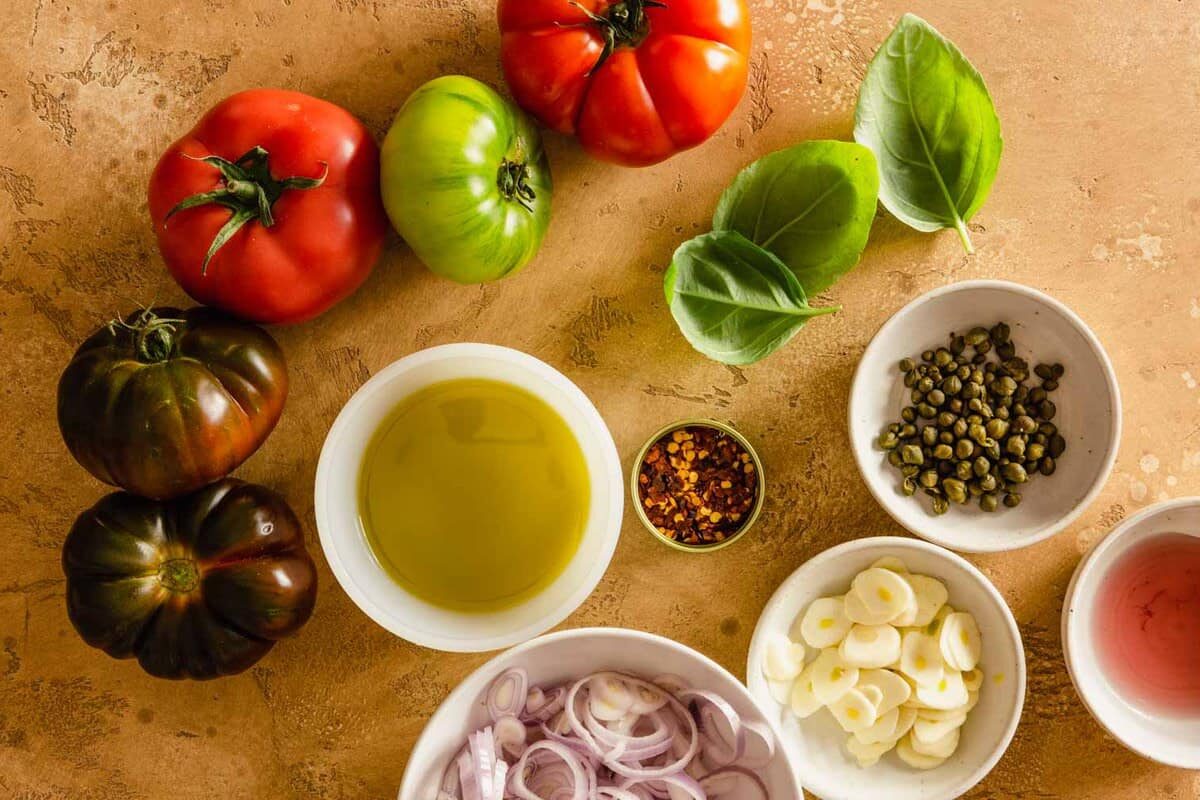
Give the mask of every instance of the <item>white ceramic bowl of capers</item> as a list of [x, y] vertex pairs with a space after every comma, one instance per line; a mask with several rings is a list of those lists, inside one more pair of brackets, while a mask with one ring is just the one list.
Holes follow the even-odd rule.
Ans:
[[962, 552], [991, 552], [1017, 549], [1047, 539], [1074, 521], [1101, 490], [1115, 462], [1121, 430], [1121, 396], [1111, 362], [1093, 331], [1065, 305], [1040, 291], [1007, 281], [979, 280], [951, 284], [918, 297], [890, 318], [870, 342], [855, 372], [849, 404], [849, 427], [853, 453], [870, 492], [899, 524], [928, 540]]

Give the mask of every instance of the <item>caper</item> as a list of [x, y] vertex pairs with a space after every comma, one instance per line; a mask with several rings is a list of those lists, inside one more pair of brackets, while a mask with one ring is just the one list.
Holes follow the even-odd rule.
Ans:
[[1052, 458], [1057, 459], [1062, 455], [1066, 448], [1066, 443], [1065, 438], [1056, 433], [1050, 436], [1048, 447], [1048, 453]]
[[1028, 415], [1028, 411], [1025, 405], [1015, 401], [1008, 409], [1011, 415], [1015, 417], [1016, 416]]
[[961, 399], [956, 397], [949, 400], [946, 407], [956, 415], [961, 413], [964, 407], [964, 405]]
[[928, 377], [926, 377], [919, 380], [916, 385], [916, 390], [924, 394], [930, 392], [934, 387], [934, 383], [932, 379]]
[[973, 327], [964, 337], [965, 343], [977, 348], [982, 343], [986, 342], [989, 338], [989, 334], [988, 330], [982, 327]]
[[951, 430], [956, 438], [961, 438], [967, 435], [969, 426], [968, 422], [964, 419], [960, 417], [954, 423]]
[[952, 356], [948, 349], [940, 348], [935, 351], [934, 360], [934, 364], [940, 367], [944, 367], [952, 361]]
[[1035, 405], [1042, 403], [1047, 399], [1047, 393], [1045, 389], [1038, 387], [1028, 392], [1028, 400], [1030, 404]]
[[1035, 375], [1043, 380], [1052, 380], [1054, 377], [1053, 368], [1049, 365], [1044, 363], [1040, 363], [1035, 366], [1034, 371]]
[[935, 445], [937, 443], [938, 431], [934, 426], [925, 426], [921, 431], [921, 439], [924, 444], [931, 446]]
[[954, 456], [961, 460], [968, 460], [975, 454], [975, 446], [973, 442], [968, 439], [959, 438], [955, 444]]
[[984, 404], [983, 404], [982, 400], [977, 397], [972, 399], [968, 403], [967, 408], [971, 411], [977, 414], [982, 410]]
[[914, 361], [910, 358], [906, 357], [900, 360], [898, 367], [901, 372], [908, 373], [915, 369], [916, 365]]
[[987, 435], [993, 438], [1002, 438], [1008, 433], [1009, 423], [1002, 419], [992, 419], [987, 422], [985, 427]]
[[970, 480], [973, 476], [971, 462], [965, 460], [963, 461], [959, 461], [955, 466], [955, 474], [958, 479], [965, 481]]
[[956, 503], [962, 504], [966, 502], [967, 498], [966, 484], [962, 481], [954, 478], [948, 478], [942, 482], [943, 491], [948, 499]]
[[950, 429], [958, 418], [957, 415], [949, 411], [943, 411], [937, 415], [937, 424], [939, 428], [946, 429]]
[[959, 378], [960, 381], [967, 381], [971, 374], [971, 367], [966, 364], [960, 364], [955, 373], [955, 377]]
[[1037, 424], [1032, 418], [1027, 415], [1019, 415], [1012, 421], [1012, 428], [1016, 433], [1023, 434], [1029, 434], [1038, 428]]
[[914, 438], [917, 434], [917, 428], [911, 424], [905, 424], [901, 426], [897, 436], [901, 439], [909, 439]]
[[989, 492], [981, 495], [980, 498], [980, 508], [985, 512], [994, 512], [998, 508], [999, 502], [997, 495], [993, 492]]
[[1054, 391], [1059, 387], [1058, 380], [1053, 380], [1044, 381], [1041, 388], [1045, 390], [1043, 391], [1050, 392]]
[[1017, 383], [1012, 377], [1006, 376], [1002, 376], [992, 383], [991, 388], [997, 394], [1003, 397], [1010, 397], [1016, 391]]
[[904, 464], [915, 464], [919, 465], [924, 463], [924, 456], [920, 447], [916, 445], [906, 444], [900, 450], [900, 456]]
[[906, 477], [902, 479], [901, 488], [904, 495], [911, 496], [915, 494], [917, 487], [915, 483], [911, 477]]
[[956, 375], [951, 375], [945, 378], [941, 385], [941, 390], [946, 394], [951, 396], [959, 394], [963, 387], [962, 380]]
[[944, 497], [934, 497], [932, 501], [932, 509], [934, 514], [939, 515], [945, 514], [949, 509], [949, 503]]
[[900, 467], [904, 464], [899, 450], [893, 449], [887, 453], [887, 460], [889, 464], [895, 467]]
[[916, 408], [912, 406], [906, 406], [901, 413], [901, 418], [904, 422], [911, 423], [916, 421], [917, 417]]
[[1043, 475], [1048, 476], [1053, 474], [1056, 470], [1056, 462], [1054, 458], [1050, 456], [1044, 456], [1038, 464], [1038, 472]]
[[1000, 322], [991, 328], [990, 333], [991, 339], [995, 342], [999, 343], [1009, 341], [1011, 332], [1010, 327], [1006, 322]]
[[947, 460], [953, 457], [954, 453], [953, 449], [947, 444], [938, 444], [933, 451], [933, 458], [940, 460]]
[[990, 473], [981, 477], [978, 482], [981, 489], [986, 492], [990, 492], [995, 490], [999, 487], [999, 482], [996, 476]]
[[1014, 436], [1007, 439], [1005, 445], [1005, 451], [1018, 459], [1023, 459], [1026, 447], [1026, 439], [1021, 436]]
[[1053, 419], [1057, 412], [1056, 404], [1049, 400], [1045, 400], [1039, 407], [1039, 414], [1041, 418], [1048, 421]]
[[924, 350], [921, 355], [922, 360], [926, 362], [932, 362], [934, 358], [934, 352], [931, 350]]
[[951, 354], [956, 357], [960, 355], [965, 350], [965, 338], [962, 336], [954, 336], [949, 347]]
[[1005, 480], [1009, 483], [1019, 484], [1027, 481], [1028, 477], [1027, 473], [1023, 466], [1014, 462], [1010, 462], [1002, 467], [1001, 473]]
[[1028, 444], [1025, 450], [1025, 455], [1028, 460], [1037, 460], [1042, 458], [1045, 452], [1045, 445], [1036, 442]]
[[921, 469], [916, 465], [905, 465], [899, 469], [903, 477], [914, 477], [918, 475]]
[[926, 397], [927, 402], [936, 407], [942, 406], [946, 400], [946, 395], [941, 389], [934, 389], [928, 393]]
[[1021, 501], [1021, 495], [1018, 493], [1010, 492], [1005, 494], [1003, 502], [1006, 507], [1013, 508], [1017, 507]]
[[996, 343], [996, 351], [998, 356], [1003, 359], [1010, 359], [1014, 357], [1015, 353], [1015, 345], [1010, 341], [1005, 342]]
[[880, 436], [878, 440], [878, 446], [884, 450], [892, 450], [898, 445], [899, 441], [896, 432], [889, 430]]
[[991, 341], [985, 340], [974, 346], [977, 356], [985, 355], [992, 350], [992, 346]]
[[979, 445], [984, 446], [988, 437], [985, 427], [981, 423], [969, 424], [968, 436]]
[[1051, 437], [1058, 433], [1057, 427], [1054, 423], [1044, 422], [1038, 426], [1038, 432], [1047, 436]]
[[985, 456], [980, 456], [975, 458], [972, 464], [973, 473], [977, 477], [981, 478], [989, 474], [991, 468], [991, 464]]
[[918, 477], [918, 481], [923, 488], [931, 488], [937, 485], [938, 477], [936, 470], [924, 470]]
[[1064, 366], [1060, 363], [1054, 363], [1052, 367], [1053, 376], [1055, 380], [1061, 379], [1061, 377], [1065, 374], [1065, 370]]
[[925, 402], [921, 402], [917, 406], [918, 415], [924, 419], [933, 419], [936, 415], [938, 413], [935, 407]]

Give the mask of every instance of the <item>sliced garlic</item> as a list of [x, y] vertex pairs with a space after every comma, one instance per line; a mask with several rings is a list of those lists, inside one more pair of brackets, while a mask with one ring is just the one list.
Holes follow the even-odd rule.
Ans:
[[894, 662], [901, 655], [901, 638], [899, 632], [893, 627], [889, 625], [868, 626], [855, 624], [839, 646], [839, 653], [846, 664], [863, 669], [884, 667]]
[[857, 595], [852, 592], [845, 596], [844, 608], [846, 617], [853, 623], [867, 625], [880, 625], [888, 623], [891, 618], [888, 614], [880, 614], [871, 612]]
[[787, 705], [792, 691], [794, 681], [790, 680], [784, 681], [778, 681], [767, 678], [767, 682], [770, 694], [775, 701], [781, 705]]
[[830, 711], [846, 733], [855, 733], [871, 727], [876, 722], [877, 716], [875, 708], [868, 697], [858, 690], [851, 688], [842, 694], [838, 700], [828, 705]]
[[939, 639], [943, 657], [947, 664], [960, 671], [970, 671], [977, 665], [981, 650], [981, 638], [976, 622], [970, 614], [958, 612], [947, 615], [942, 624]]
[[963, 681], [961, 673], [955, 670], [946, 669], [941, 679], [933, 685], [918, 685], [916, 693], [920, 701], [930, 709], [950, 710], [965, 706], [969, 700], [969, 696]]
[[793, 714], [799, 718], [804, 719], [810, 716], [822, 707], [822, 703], [817, 697], [814, 691], [812, 679], [813, 667], [817, 662], [813, 662], [801, 672], [792, 685], [790, 696], [787, 702]]
[[867, 686], [875, 687], [880, 690], [882, 699], [877, 705], [881, 714], [899, 706], [908, 700], [912, 693], [912, 687], [903, 677], [885, 669], [862, 669], [856, 687], [862, 689]]
[[885, 569], [902, 574], [908, 574], [909, 571], [905, 563], [897, 557], [891, 556], [883, 556], [872, 564], [871, 568]]
[[895, 742], [864, 743], [855, 735], [850, 735], [846, 745], [847, 749], [854, 758], [861, 769], [874, 765], [884, 755], [894, 747]]
[[957, 748], [960, 736], [960, 729], [956, 727], [952, 729], [942, 737], [931, 743], [924, 742], [917, 736], [917, 729], [915, 725], [912, 734], [909, 738], [910, 745], [914, 751], [920, 755], [942, 759], [949, 758]]
[[940, 719], [931, 719], [922, 712], [918, 712], [912, 730], [914, 739], [924, 744], [932, 744], [943, 738], [951, 731], [960, 727], [965, 723], [967, 716], [966, 712], [959, 709], [952, 712], [946, 712], [946, 716]]
[[915, 751], [911, 742], [911, 736], [906, 736], [897, 742], [896, 751], [898, 756], [906, 764], [916, 769], [926, 770], [939, 767], [946, 759], [924, 755]]
[[942, 679], [944, 672], [944, 665], [938, 640], [915, 630], [904, 633], [900, 663], [901, 672], [913, 680], [918, 686], [933, 685]]
[[804, 613], [800, 626], [801, 637], [809, 645], [818, 649], [833, 647], [840, 643], [852, 626], [852, 622], [846, 617], [844, 600], [840, 597], [823, 597], [812, 602]]
[[868, 684], [865, 685], [859, 682], [854, 688], [863, 693], [877, 710], [877, 713], [881, 705], [883, 697], [882, 690], [876, 686]]
[[763, 673], [768, 679], [780, 681], [789, 681], [795, 678], [803, 668], [806, 654], [804, 645], [793, 642], [786, 636], [778, 634], [770, 638], [765, 648], [763, 660]]
[[911, 574], [906, 576], [909, 583], [913, 590], [916, 602], [916, 610], [911, 621], [908, 625], [923, 627], [931, 623], [939, 610], [944, 606], [948, 599], [948, 591], [941, 581], [925, 575]]
[[900, 711], [897, 707], [892, 710], [877, 716], [875, 722], [868, 728], [858, 731], [854, 734], [861, 742], [869, 744], [886, 742], [890, 744], [896, 740], [895, 731], [899, 721]]
[[811, 666], [813, 671], [811, 677], [813, 692], [821, 703], [828, 705], [836, 701], [857, 683], [859, 675], [858, 668], [844, 664], [836, 648], [827, 648], [821, 652]]
[[914, 592], [905, 577], [890, 570], [879, 568], [869, 568], [856, 576], [852, 582], [849, 596], [855, 596], [860, 600], [872, 619], [883, 619], [878, 623], [861, 623], [864, 624], [881, 624], [892, 620], [900, 616], [914, 600]]
[[898, 717], [896, 729], [893, 733], [894, 738], [898, 740], [910, 732], [915, 723], [919, 713], [917, 710], [901, 706], [898, 710]]

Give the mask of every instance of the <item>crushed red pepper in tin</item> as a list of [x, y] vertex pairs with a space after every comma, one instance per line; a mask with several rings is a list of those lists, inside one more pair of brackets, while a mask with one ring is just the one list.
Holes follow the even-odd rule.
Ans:
[[687, 545], [702, 546], [719, 543], [738, 532], [748, 519], [757, 499], [759, 478], [754, 460], [737, 439], [716, 428], [700, 425], [678, 428], [664, 435], [648, 449], [639, 468], [638, 484], [640, 500], [647, 517], [663, 536]]

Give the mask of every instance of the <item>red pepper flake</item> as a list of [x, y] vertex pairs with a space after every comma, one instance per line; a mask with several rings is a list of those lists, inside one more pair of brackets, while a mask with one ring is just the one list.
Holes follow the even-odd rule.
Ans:
[[753, 458], [736, 438], [712, 427], [696, 425], [677, 429], [666, 434], [649, 447], [640, 465], [638, 479], [640, 501], [649, 520], [663, 536], [684, 544], [702, 546], [718, 543], [737, 533], [749, 518], [758, 496], [759, 478]]

